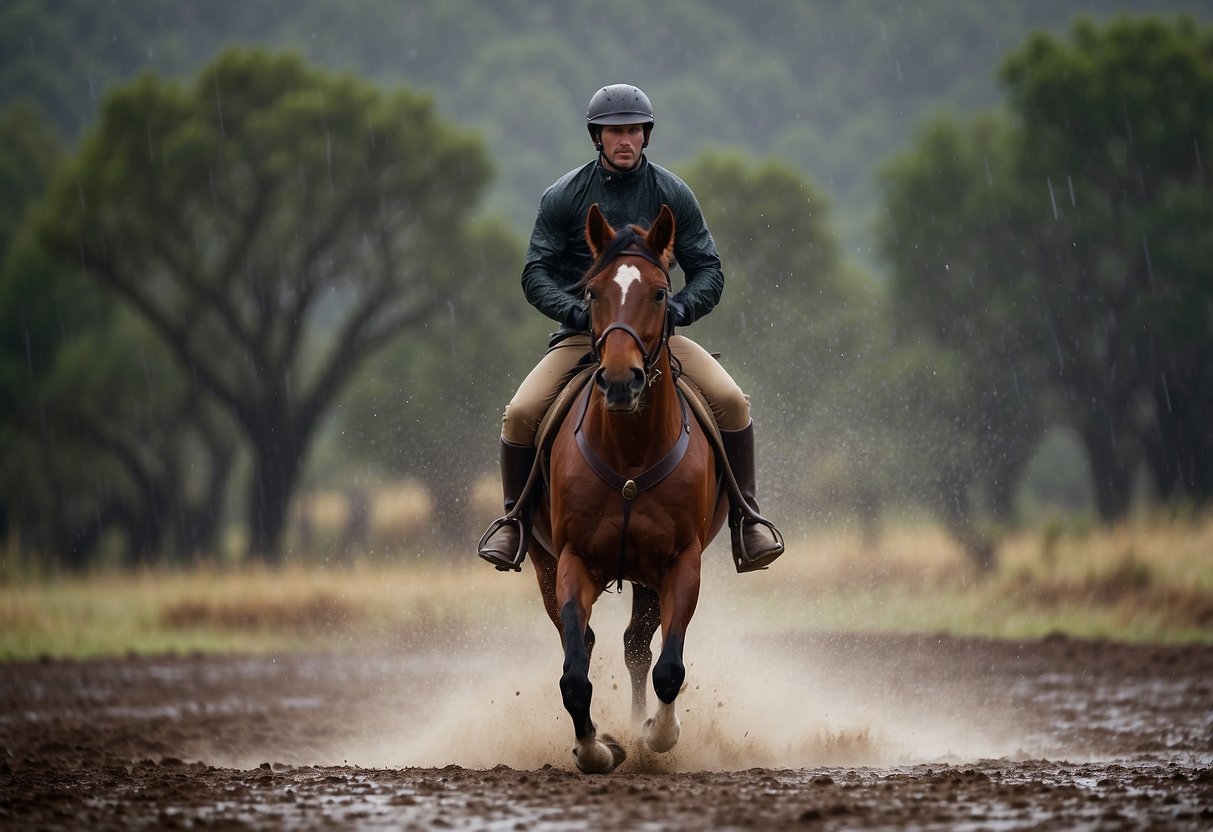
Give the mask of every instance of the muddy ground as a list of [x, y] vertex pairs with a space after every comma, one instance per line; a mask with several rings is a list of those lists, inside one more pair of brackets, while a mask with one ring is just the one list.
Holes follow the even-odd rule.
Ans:
[[0, 664], [0, 827], [14, 829], [731, 829], [1213, 829], [1213, 646], [1157, 647], [1055, 637], [1023, 644], [931, 636], [793, 635], [704, 636], [691, 657], [680, 747], [662, 758], [639, 750], [628, 724], [624, 675], [601, 642], [595, 661], [596, 720], [629, 748], [629, 759], [611, 776], [583, 777], [571, 766], [569, 726], [555, 691], [561, 658], [552, 634], [467, 631], [308, 655], [137, 658]]

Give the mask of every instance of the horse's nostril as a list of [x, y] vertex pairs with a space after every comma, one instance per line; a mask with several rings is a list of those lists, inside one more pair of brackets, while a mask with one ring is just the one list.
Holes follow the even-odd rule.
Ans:
[[643, 390], [645, 382], [645, 374], [643, 370], [639, 368], [632, 368], [632, 376], [631, 388], [635, 391], [639, 391]]
[[603, 369], [599, 368], [594, 374], [594, 381], [598, 389], [605, 392], [608, 386], [608, 383], [605, 378]]

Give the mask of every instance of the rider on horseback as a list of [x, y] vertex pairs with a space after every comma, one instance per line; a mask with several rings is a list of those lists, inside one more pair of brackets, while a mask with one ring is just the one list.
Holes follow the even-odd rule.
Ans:
[[[685, 286], [668, 301], [672, 327], [685, 327], [710, 312], [720, 299], [724, 282], [719, 255], [694, 193], [679, 177], [648, 161], [644, 153], [655, 121], [650, 100], [638, 87], [618, 83], [598, 90], [589, 102], [585, 122], [599, 155], [593, 162], [565, 174], [543, 193], [524, 267], [522, 285], [528, 302], [561, 325], [551, 338], [548, 351], [522, 383], [504, 412], [501, 439], [501, 471], [506, 512], [516, 509], [536, 458], [535, 440], [540, 421], [591, 347], [589, 316], [583, 300], [571, 291], [593, 262], [584, 234], [588, 208], [597, 202], [609, 223], [616, 227], [653, 220], [665, 203], [676, 216], [675, 260], [685, 273]], [[687, 337], [673, 334], [668, 344], [683, 373], [710, 403], [740, 495], [732, 500], [730, 523], [735, 526], [733, 558], [739, 573], [763, 569], [783, 553], [782, 543], [761, 523], [756, 499], [754, 438], [749, 399], [715, 358]], [[521, 523], [502, 523], [480, 544], [479, 555], [501, 569], [516, 569], [522, 559], [530, 507], [521, 505]]]

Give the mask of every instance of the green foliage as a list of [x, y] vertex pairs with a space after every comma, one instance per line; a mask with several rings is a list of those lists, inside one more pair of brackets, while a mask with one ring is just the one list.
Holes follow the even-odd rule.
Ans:
[[887, 490], [893, 470], [878, 460], [889, 434], [880, 426], [886, 405], [879, 366], [888, 344], [879, 288], [868, 275], [844, 267], [829, 205], [820, 188], [790, 166], [774, 159], [756, 163], [739, 154], [711, 153], [700, 156], [680, 172], [696, 192], [721, 252], [726, 278], [725, 292], [720, 306], [686, 333], [710, 351], [723, 351], [722, 362], [751, 397], [758, 435], [768, 445], [771, 462], [764, 477], [774, 505], [804, 520], [802, 505], [807, 494], [818, 509], [818, 521], [828, 511], [869, 511], [874, 492]]
[[75, 262], [132, 306], [170, 350], [180, 368], [222, 406], [245, 435], [254, 464], [249, 511], [253, 552], [275, 554], [289, 496], [321, 417], [358, 367], [402, 331], [421, 324], [470, 287], [450, 269], [450, 253], [462, 249], [464, 224], [488, 181], [489, 165], [475, 138], [442, 122], [429, 99], [405, 90], [387, 94], [349, 76], [331, 76], [292, 56], [237, 50], [224, 53], [188, 87], [147, 74], [108, 97], [100, 122], [54, 187], [39, 227], [42, 242], [65, 263]]
[[946, 386], [907, 384], [907, 395], [932, 391], [917, 411], [906, 440], [917, 452], [918, 470], [936, 472], [931, 480], [936, 502], [945, 507], [967, 502], [971, 488], [984, 487], [996, 513], [1005, 520], [1013, 508], [1013, 487], [1045, 425], [1045, 372], [1035, 346], [1042, 345], [1035, 307], [1024, 294], [1015, 266], [1022, 243], [1019, 229], [1009, 216], [1003, 189], [1006, 136], [998, 120], [982, 116], [963, 128], [943, 116], [921, 133], [917, 150], [888, 165], [882, 183], [887, 210], [879, 233], [880, 247], [891, 266], [890, 286], [899, 350], [912, 345], [924, 358], [918, 372], [929, 372], [934, 379], [940, 366], [948, 367]]
[[1213, 497], [1213, 442], [1206, 427], [1213, 418], [1212, 330], [1213, 291], [1204, 275], [1213, 252], [1213, 179], [1200, 155], [1213, 141], [1213, 30], [1184, 18], [1173, 23], [1120, 17], [1101, 28], [1087, 19], [1075, 24], [1068, 45], [1038, 35], [1007, 59], [1002, 76], [1022, 125], [1016, 159], [1020, 181], [1049, 184], [1054, 197], [1023, 223], [1035, 233], [1024, 280], [1044, 306], [1049, 327], [1057, 333], [1056, 368], [1066, 377], [1067, 417], [1082, 436], [1092, 460], [1100, 511], [1107, 518], [1127, 510], [1138, 465], [1146, 462], [1164, 494], [1183, 493], [1202, 499]]
[[721, 254], [726, 274], [726, 292], [719, 308], [687, 334], [710, 345], [715, 339], [728, 345], [727, 362], [760, 386], [778, 384], [778, 392], [786, 394], [784, 367], [797, 365], [805, 375], [796, 378], [811, 387], [821, 383], [825, 367], [817, 360], [804, 360], [828, 355], [838, 306], [846, 301], [837, 244], [832, 235], [828, 202], [820, 191], [795, 170], [778, 161], [754, 162], [739, 154], [708, 153], [679, 171], [695, 190]]
[[993, 498], [1015, 480], [1050, 418], [1060, 417], [1080, 435], [1092, 464], [1097, 502], [1105, 520], [1127, 512], [1139, 463], [1149, 464], [1161, 490], [1213, 497], [1209, 358], [1213, 292], [1203, 274], [1213, 250], [1213, 183], [1198, 154], [1213, 141], [1213, 117], [1204, 102], [1213, 100], [1213, 32], [1183, 18], [1173, 24], [1124, 17], [1101, 27], [1088, 20], [1077, 23], [1067, 44], [1041, 32], [1008, 57], [1003, 71], [1013, 118], [979, 118], [962, 125], [943, 117], [922, 133], [914, 150], [886, 168], [883, 185], [888, 213], [881, 232], [881, 247], [891, 265], [900, 339], [941, 349], [959, 361], [961, 397], [952, 435], [968, 437], [974, 446], [961, 455], [972, 483], [985, 482]]
[[23, 223], [25, 211], [29, 204], [40, 198], [63, 155], [62, 141], [46, 121], [40, 110], [28, 101], [21, 101], [0, 110], [0, 147], [4, 147], [4, 154], [0, 158], [0, 191], [6, 195], [0, 206], [0, 261]]
[[231, 461], [230, 439], [212, 409], [176, 369], [150, 330], [78, 270], [58, 268], [25, 233], [10, 251], [0, 275], [0, 329], [6, 336], [0, 346], [0, 401], [5, 417], [0, 427], [0, 498], [26, 550], [56, 556], [63, 567], [79, 568], [99, 554], [103, 536], [114, 530], [122, 535], [122, 548], [133, 563], [186, 554], [214, 545], [222, 490]]
[[435, 532], [446, 539], [467, 541], [483, 518], [471, 517], [471, 490], [478, 476], [496, 465], [501, 412], [521, 380], [541, 354], [551, 322], [527, 306], [517, 283], [524, 251], [516, 235], [499, 223], [482, 223], [470, 229], [465, 246], [451, 252], [450, 272], [466, 283], [469, 292], [434, 315], [423, 327], [405, 334], [371, 361], [352, 383], [329, 432], [330, 460], [314, 477], [368, 486], [382, 480], [411, 477], [424, 481], [436, 503]]
[[[581, 0], [511, 2], [468, 0], [403, 5], [395, 0], [308, 0], [230, 5], [184, 0], [136, 0], [113, 7], [85, 0], [58, 0], [51, 8], [37, 0], [13, 0], [0, 9], [0, 100], [32, 92], [66, 135], [77, 135], [92, 121], [107, 91], [144, 68], [165, 75], [191, 74], [227, 44], [255, 44], [298, 51], [320, 66], [435, 92], [445, 112], [480, 129], [489, 147], [502, 155], [501, 176], [489, 202], [525, 230], [541, 189], [588, 152], [580, 121], [590, 94], [602, 84], [629, 80], [647, 89], [659, 111], [654, 158], [675, 166], [716, 145], [744, 146], [757, 157], [780, 155], [829, 189], [849, 250], [868, 249], [863, 219], [877, 210], [870, 168], [909, 139], [918, 123], [944, 100], [963, 112], [998, 102], [995, 68], [1003, 53], [1036, 29], [1062, 30], [1076, 10], [1073, 3], [974, 4], [963, 0], [930, 0], [907, 8], [868, 3], [825, 4], [770, 0], [754, 3], [619, 1], [606, 14], [600, 3]], [[1208, 18], [1208, 5], [1197, 0], [1135, 0], [1136, 13], [1169, 15], [1183, 10]]]

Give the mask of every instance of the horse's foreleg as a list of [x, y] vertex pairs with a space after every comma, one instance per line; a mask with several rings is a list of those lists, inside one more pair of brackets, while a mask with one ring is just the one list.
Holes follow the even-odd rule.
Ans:
[[674, 702], [682, 687], [685, 677], [683, 647], [687, 628], [697, 606], [700, 584], [700, 569], [699, 550], [683, 552], [662, 583], [660, 598], [663, 640], [662, 649], [653, 671], [654, 690], [659, 700], [657, 712], [644, 723], [644, 735], [646, 743], [652, 750], [662, 752], [672, 749], [679, 739], [680, 725], [674, 706]]
[[597, 591], [581, 560], [566, 549], [560, 559], [557, 571], [556, 592], [565, 657], [560, 689], [564, 705], [572, 720], [577, 744], [573, 750], [574, 761], [580, 770], [587, 773], [606, 773], [612, 771], [624, 758], [625, 754], [621, 746], [605, 735], [600, 741], [590, 714], [593, 687], [589, 677], [589, 663], [592, 640], [588, 626], [589, 616]]
[[[564, 644], [564, 629], [558, 604], [556, 588], [557, 561], [544, 553], [539, 556], [531, 558], [535, 568], [537, 580], [546, 612], [556, 628]], [[586, 625], [584, 638], [587, 652], [591, 657], [595, 640], [595, 636], [592, 628]]]
[[681, 634], [672, 633], [664, 638], [662, 650], [653, 672], [654, 687], [659, 701], [655, 714], [643, 722], [643, 736], [647, 746], [652, 750], [659, 753], [671, 750], [677, 743], [680, 736], [680, 724], [674, 704], [685, 677], [685, 667], [683, 661], [683, 638]]
[[666, 575], [662, 583], [660, 595], [660, 606], [663, 646], [653, 673], [655, 693], [662, 702], [671, 703], [678, 694], [685, 677], [685, 668], [683, 662], [683, 645], [686, 632], [697, 605], [700, 587], [700, 562], [697, 552], [684, 551], [674, 566]]
[[657, 593], [650, 588], [639, 584], [633, 584], [633, 593], [631, 618], [624, 634], [624, 648], [625, 662], [631, 678], [633, 724], [638, 726], [644, 721], [646, 709], [646, 687], [648, 672], [652, 663], [651, 640], [660, 623], [660, 608]]

